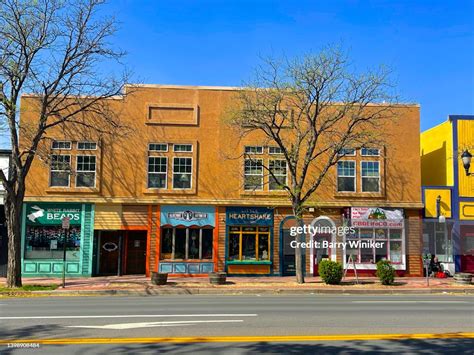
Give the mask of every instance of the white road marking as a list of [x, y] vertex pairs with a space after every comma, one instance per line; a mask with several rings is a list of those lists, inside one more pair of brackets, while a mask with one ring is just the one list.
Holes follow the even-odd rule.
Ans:
[[186, 325], [206, 323], [239, 323], [244, 321], [242, 320], [208, 320], [196, 321], [187, 320], [183, 321], [174, 321], [152, 322], [128, 323], [115, 324], [101, 325], [91, 325], [65, 326], [71, 328], [78, 328], [99, 329], [122, 330], [128, 329], [147, 328], [151, 327], [172, 326]]
[[158, 318], [185, 317], [255, 317], [259, 315], [255, 314], [174, 314], [170, 315], [162, 314], [148, 314], [150, 315], [144, 314], [146, 315], [96, 315], [78, 316], [74, 315], [54, 316], [12, 316], [0, 317], [0, 320], [19, 320], [23, 319], [27, 320], [32, 319], [80, 319], [121, 318]]
[[469, 303], [471, 302], [463, 301], [427, 301], [421, 300], [419, 301], [403, 300], [396, 301], [392, 300], [375, 300], [373, 301], [350, 301], [353, 303], [366, 303], [370, 304], [379, 303], [395, 303], [393, 304], [402, 303], [455, 303], [453, 304], [460, 303]]

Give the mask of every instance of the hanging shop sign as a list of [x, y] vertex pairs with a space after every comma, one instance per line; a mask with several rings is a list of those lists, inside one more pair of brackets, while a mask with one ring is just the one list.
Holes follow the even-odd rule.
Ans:
[[249, 225], [272, 226], [273, 224], [273, 209], [268, 208], [264, 207], [227, 207], [226, 212], [226, 225]]
[[178, 225], [191, 226], [215, 226], [215, 209], [211, 206], [161, 206], [161, 225], [170, 225], [174, 226]]
[[69, 225], [81, 225], [81, 218], [82, 204], [48, 203], [49, 204], [40, 203], [30, 203], [26, 205], [26, 221], [27, 225], [62, 225], [63, 219], [69, 218]]
[[385, 209], [377, 207], [376, 208], [368, 207], [352, 207], [351, 210], [351, 224], [353, 227], [386, 228], [403, 228], [404, 223], [403, 222], [404, 217], [402, 209]]

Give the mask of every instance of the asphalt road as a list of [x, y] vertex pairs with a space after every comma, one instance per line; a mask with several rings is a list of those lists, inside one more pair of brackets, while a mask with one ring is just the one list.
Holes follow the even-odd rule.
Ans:
[[[76, 297], [0, 299], [0, 341], [40, 340], [39, 349], [19, 349], [0, 344], [0, 353], [75, 353], [132, 352], [213, 353], [224, 353], [229, 354], [298, 352], [303, 353], [346, 353], [370, 352], [459, 353], [474, 354], [474, 338], [459, 338], [455, 333], [474, 333], [474, 296], [433, 295], [407, 296], [296, 295], [292, 296], [216, 296], [176, 295], [172, 296], [138, 297]], [[379, 339], [391, 335], [419, 334], [416, 339]], [[44, 344], [44, 339], [59, 339], [67, 345]], [[431, 334], [444, 334], [441, 339]]]

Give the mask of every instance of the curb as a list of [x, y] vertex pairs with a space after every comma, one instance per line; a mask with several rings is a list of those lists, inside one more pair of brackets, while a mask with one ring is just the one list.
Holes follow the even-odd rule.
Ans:
[[24, 291], [0, 292], [0, 297], [48, 297], [87, 296], [142, 296], [187, 295], [305, 295], [324, 294], [369, 295], [394, 295], [409, 294], [414, 295], [418, 294], [422, 295], [431, 294], [461, 294], [470, 295], [474, 294], [474, 288], [464, 288], [452, 289], [448, 288], [414, 289], [358, 289], [336, 288], [332, 289], [290, 288], [271, 289], [267, 288], [229, 289], [216, 288], [156, 288], [158, 289], [135, 290], [112, 289], [108, 290], [93, 290], [49, 291], [32, 291], [28, 292]]

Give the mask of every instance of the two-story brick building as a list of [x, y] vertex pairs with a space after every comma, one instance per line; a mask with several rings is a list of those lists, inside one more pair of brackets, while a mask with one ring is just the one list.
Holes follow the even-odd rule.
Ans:
[[[182, 275], [204, 275], [212, 271], [225, 271], [234, 275], [294, 275], [294, 249], [290, 247], [289, 227], [294, 223], [288, 198], [254, 161], [270, 165], [281, 179], [288, 179], [287, 169], [278, 147], [264, 142], [257, 131], [240, 140], [224, 120], [226, 110], [240, 88], [142, 85], [123, 98], [109, 99], [110, 107], [120, 113], [121, 120], [131, 129], [126, 136], [84, 134], [80, 127], [59, 128], [49, 132], [45, 148], [51, 152], [49, 161], [35, 160], [28, 178], [26, 200], [23, 216], [23, 272], [25, 276], [59, 275], [62, 269], [63, 233], [60, 226], [63, 215], [71, 217], [71, 236], [66, 244], [67, 256], [66, 270], [69, 276], [140, 274], [158, 271]], [[383, 241], [383, 249], [361, 248], [352, 251], [357, 269], [373, 272], [376, 261], [386, 258], [392, 261], [401, 274], [420, 275], [422, 271], [421, 260], [421, 183], [419, 145], [419, 105], [399, 105], [394, 108], [396, 119], [386, 121], [379, 129], [386, 133], [386, 145], [355, 150], [348, 147], [338, 165], [332, 169], [318, 191], [308, 203], [305, 218], [309, 223], [319, 216], [326, 216], [340, 224], [343, 215], [356, 229], [356, 233], [346, 238]], [[338, 248], [319, 250], [308, 248], [305, 256], [306, 274], [317, 274], [317, 262], [324, 256], [346, 263], [346, 251]], [[22, 122], [35, 122], [34, 95], [22, 97]], [[335, 234], [317, 237], [337, 240]], [[374, 221], [375, 214], [385, 221]]]

